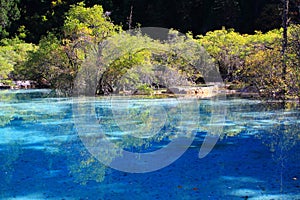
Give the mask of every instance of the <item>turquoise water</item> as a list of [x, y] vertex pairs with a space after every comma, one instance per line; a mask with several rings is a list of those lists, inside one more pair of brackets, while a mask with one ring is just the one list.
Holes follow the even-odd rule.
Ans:
[[[267, 105], [258, 101], [241, 99], [191, 101], [184, 99], [84, 98], [55, 98], [47, 90], [23, 90], [19, 91], [0, 91], [0, 199], [144, 199], [293, 199], [300, 199], [300, 128], [300, 108], [283, 109], [276, 105]], [[104, 161], [108, 163], [123, 156], [119, 151], [100, 149], [102, 154], [96, 155], [89, 148], [96, 145], [98, 141], [103, 139], [103, 135], [95, 135], [95, 129], [105, 133], [105, 138], [116, 147], [131, 152], [142, 154], [149, 153], [153, 155], [158, 154], [158, 150], [166, 148], [174, 139], [182, 135], [187, 138], [192, 138], [192, 144], [188, 146], [176, 146], [173, 151], [181, 151], [183, 147], [188, 147], [179, 158], [166, 167], [147, 173], [131, 173], [116, 170], [101, 163]], [[216, 134], [221, 133], [219, 140], [209, 154], [200, 160], [199, 151], [205, 137], [211, 133]], [[86, 137], [93, 145], [86, 144]], [[128, 165], [126, 159], [122, 165]]]

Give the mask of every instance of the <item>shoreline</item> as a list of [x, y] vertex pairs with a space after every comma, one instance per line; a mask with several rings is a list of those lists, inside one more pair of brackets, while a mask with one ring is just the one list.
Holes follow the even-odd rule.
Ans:
[[[295, 103], [300, 104], [300, 99], [296, 98], [294, 98], [286, 99], [285, 101], [277, 99], [265, 99], [258, 94], [260, 93], [250, 92], [243, 92], [236, 90], [230, 90], [225, 88], [221, 88], [213, 86], [208, 86], [210, 87], [191, 87], [188, 89], [194, 89], [196, 88], [197, 90], [205, 88], [204, 90], [208, 88], [213, 89], [209, 92], [205, 92], [201, 93], [197, 92], [198, 93], [190, 92], [177, 92], [179, 93], [171, 92], [167, 92], [169, 91], [164, 92], [160, 90], [159, 92], [157, 91], [153, 93], [155, 94], [135, 94], [121, 93], [114, 96], [125, 97], [131, 97], [151, 99], [152, 98], [157, 98], [161, 99], [168, 98], [195, 98], [200, 100], [203, 99], [209, 99], [217, 97], [234, 98], [248, 99], [255, 100], [259, 100], [271, 103], [284, 103], [282, 102], [291, 103]], [[24, 91], [28, 90], [32, 91], [37, 90], [44, 90], [55, 91], [55, 89], [43, 88], [15, 88], [9, 87], [3, 88], [2, 89], [0, 85], [0, 91], [8, 91], [6, 90], [15, 91]], [[95, 95], [95, 97], [106, 97], [111, 95]]]

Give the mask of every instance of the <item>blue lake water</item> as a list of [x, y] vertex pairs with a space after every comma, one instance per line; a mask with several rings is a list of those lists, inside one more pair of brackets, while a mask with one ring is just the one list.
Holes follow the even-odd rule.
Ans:
[[[115, 98], [56, 98], [47, 90], [22, 90], [18, 91], [0, 91], [0, 199], [83, 199], [179, 199], [300, 199], [300, 107], [287, 107], [283, 109], [276, 105], [267, 105], [259, 101], [242, 99], [210, 100], [167, 99]], [[190, 145], [178, 143], [160, 162], [164, 162], [174, 155], [170, 152], [183, 152], [170, 165], [145, 173], [133, 173], [120, 171], [105, 165], [122, 158], [122, 149], [140, 156], [133, 163], [126, 159], [118, 164], [130, 170], [136, 167], [146, 167], [162, 163], [140, 163], [144, 154], [157, 155], [159, 150], [168, 148], [179, 136], [191, 141]], [[212, 150], [203, 158], [199, 159], [199, 152], [205, 137], [211, 135], [220, 137]], [[100, 145], [103, 140], [107, 141], [115, 148], [107, 148]]]

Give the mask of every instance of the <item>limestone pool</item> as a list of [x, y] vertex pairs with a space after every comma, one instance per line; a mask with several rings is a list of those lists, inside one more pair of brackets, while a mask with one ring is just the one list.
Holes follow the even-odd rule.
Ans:
[[[259, 101], [233, 98], [214, 101], [208, 99], [194, 101], [173, 99], [109, 98], [59, 98], [52, 96], [49, 90], [25, 90], [11, 91], [0, 91], [0, 199], [59, 199], [63, 200], [80, 199], [84, 200], [89, 199], [137, 199], [179, 199], [251, 199], [255, 200], [266, 199], [300, 199], [300, 106], [282, 108], [275, 104], [266, 104]], [[182, 151], [182, 155], [165, 167], [145, 173], [133, 173], [115, 169], [102, 163], [111, 163], [122, 156], [122, 149], [142, 155], [146, 153], [157, 154], [158, 150], [166, 148], [179, 135], [192, 139], [191, 145], [174, 146], [172, 152]], [[218, 142], [208, 154], [200, 159], [199, 152], [205, 137], [211, 133], [218, 134]], [[117, 149], [92, 149], [104, 139]], [[122, 160], [121, 167], [129, 165], [129, 160]], [[101, 130], [105, 135], [95, 135], [95, 130]], [[77, 118], [87, 115], [82, 122]], [[217, 112], [216, 108], [221, 109], [222, 112]], [[138, 166], [144, 164], [134, 163]], [[150, 162], [146, 166], [154, 164]]]

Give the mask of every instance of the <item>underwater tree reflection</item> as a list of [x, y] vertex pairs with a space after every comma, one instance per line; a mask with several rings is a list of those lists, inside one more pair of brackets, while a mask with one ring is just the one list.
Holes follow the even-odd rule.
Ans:
[[[288, 179], [296, 180], [297, 174], [289, 174], [293, 177], [285, 177], [288, 169], [293, 167], [296, 163], [290, 163], [289, 160], [294, 156], [300, 156], [292, 152], [293, 148], [300, 139], [300, 122], [299, 105], [292, 103], [287, 103], [284, 105], [280, 104], [276, 104], [272, 106], [272, 112], [265, 117], [266, 120], [273, 121], [268, 126], [263, 129], [263, 134], [256, 136], [261, 139], [264, 144], [269, 148], [272, 153], [273, 160], [280, 165], [280, 190], [282, 193], [287, 185], [283, 183]], [[261, 113], [264, 115], [268, 114], [267, 113]]]

